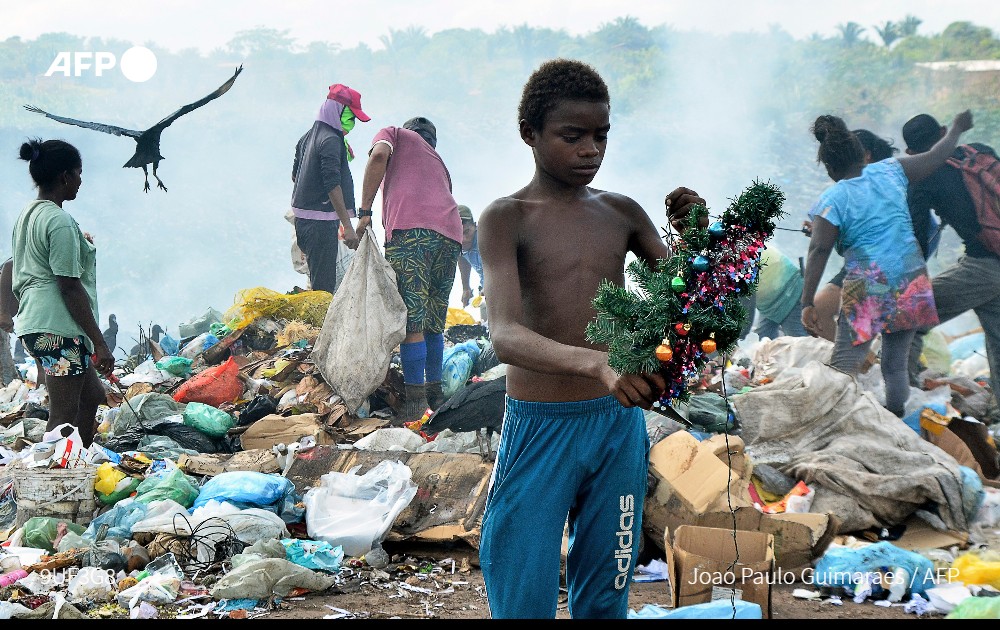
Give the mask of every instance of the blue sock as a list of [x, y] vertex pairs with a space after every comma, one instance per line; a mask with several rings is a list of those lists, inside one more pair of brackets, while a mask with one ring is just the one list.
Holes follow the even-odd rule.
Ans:
[[426, 382], [439, 382], [442, 378], [444, 344], [443, 333], [429, 333], [425, 332], [424, 336], [426, 348], [426, 365], [425, 370]]
[[416, 385], [425, 383], [424, 377], [427, 354], [426, 346], [424, 341], [419, 342], [403, 343], [400, 347], [400, 357], [402, 365], [404, 378], [404, 384], [409, 384]]

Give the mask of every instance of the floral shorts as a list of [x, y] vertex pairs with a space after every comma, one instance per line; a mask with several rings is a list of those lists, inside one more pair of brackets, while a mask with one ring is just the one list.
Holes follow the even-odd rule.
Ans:
[[81, 337], [64, 337], [49, 333], [29, 333], [20, 338], [25, 349], [43, 369], [47, 376], [78, 376], [86, 373], [92, 362]]

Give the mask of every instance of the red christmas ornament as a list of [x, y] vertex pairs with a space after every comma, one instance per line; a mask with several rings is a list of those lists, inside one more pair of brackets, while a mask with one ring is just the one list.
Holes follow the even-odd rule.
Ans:
[[690, 329], [690, 324], [682, 323], [677, 323], [675, 326], [675, 330], [678, 334], [685, 337]]

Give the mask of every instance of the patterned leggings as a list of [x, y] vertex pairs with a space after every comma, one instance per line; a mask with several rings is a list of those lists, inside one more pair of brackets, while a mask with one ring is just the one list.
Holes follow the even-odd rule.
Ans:
[[395, 230], [390, 241], [385, 244], [385, 257], [396, 273], [398, 290], [407, 308], [407, 333], [423, 332], [440, 333], [444, 331], [446, 321], [449, 297], [454, 283], [458, 259], [461, 253], [461, 244], [431, 230], [419, 228], [404, 230]]

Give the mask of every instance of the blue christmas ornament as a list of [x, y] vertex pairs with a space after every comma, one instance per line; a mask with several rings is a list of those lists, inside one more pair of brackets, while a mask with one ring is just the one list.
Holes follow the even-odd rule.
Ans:
[[710, 265], [709, 260], [705, 257], [700, 255], [695, 257], [692, 263], [692, 267], [695, 271], [699, 272], [703, 272], [708, 270]]
[[719, 221], [714, 221], [708, 228], [708, 232], [710, 236], [717, 239], [723, 239], [726, 235], [726, 230], [723, 224]]

